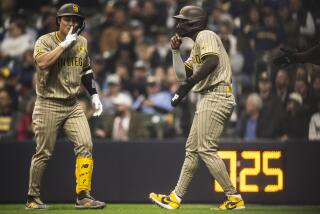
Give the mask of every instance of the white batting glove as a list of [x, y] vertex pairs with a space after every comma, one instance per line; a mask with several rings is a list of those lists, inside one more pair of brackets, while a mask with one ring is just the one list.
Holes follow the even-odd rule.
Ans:
[[91, 100], [93, 107], [94, 105], [95, 113], [94, 111], [93, 116], [100, 116], [103, 110], [101, 100], [100, 102], [99, 96], [98, 94], [94, 94], [90, 97], [92, 98]]
[[72, 26], [69, 31], [64, 41], [59, 44], [63, 49], [65, 49], [69, 47], [76, 39], [77, 38], [77, 34], [76, 33], [72, 34], [73, 26]]

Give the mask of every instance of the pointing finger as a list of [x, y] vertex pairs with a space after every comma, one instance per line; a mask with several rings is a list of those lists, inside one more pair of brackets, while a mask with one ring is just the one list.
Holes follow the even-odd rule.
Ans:
[[72, 34], [73, 28], [73, 27], [72, 25], [68, 33], [69, 35]]

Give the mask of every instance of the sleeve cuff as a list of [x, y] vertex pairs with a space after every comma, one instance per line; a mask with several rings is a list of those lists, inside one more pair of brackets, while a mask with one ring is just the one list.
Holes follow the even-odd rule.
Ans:
[[188, 65], [190, 64], [185, 63], [184, 64], [188, 69], [193, 70], [192, 66]]
[[201, 55], [201, 59], [202, 61], [204, 57], [211, 55], [215, 56], [219, 56], [219, 54], [214, 52], [208, 52]]

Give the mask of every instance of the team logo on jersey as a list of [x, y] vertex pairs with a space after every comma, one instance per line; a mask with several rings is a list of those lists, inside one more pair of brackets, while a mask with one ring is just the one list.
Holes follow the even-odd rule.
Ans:
[[81, 53], [83, 53], [85, 50], [84, 46], [80, 44], [79, 46], [78, 44], [78, 51]]
[[79, 8], [78, 5], [74, 4], [73, 5], [73, 12], [78, 13], [79, 12]]

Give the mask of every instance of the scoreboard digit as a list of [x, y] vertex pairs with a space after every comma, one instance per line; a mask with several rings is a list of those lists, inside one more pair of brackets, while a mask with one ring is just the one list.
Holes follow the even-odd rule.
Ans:
[[[284, 190], [284, 172], [282, 168], [283, 164], [283, 158], [282, 151], [253, 151], [219, 151], [218, 154], [222, 159], [226, 161], [226, 166], [228, 167], [231, 180], [233, 184], [239, 192], [276, 192]], [[214, 180], [214, 192], [223, 192], [221, 186]]]

